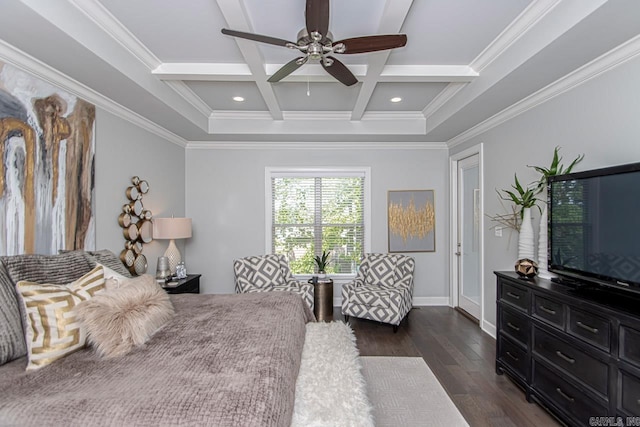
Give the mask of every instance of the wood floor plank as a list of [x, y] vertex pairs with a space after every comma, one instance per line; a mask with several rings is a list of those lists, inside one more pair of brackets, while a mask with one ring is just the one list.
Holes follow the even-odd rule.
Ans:
[[[360, 354], [366, 356], [422, 357], [467, 421], [472, 426], [541, 427], [561, 425], [538, 404], [527, 402], [523, 391], [506, 377], [495, 373], [495, 340], [481, 330], [478, 325], [454, 309], [447, 307], [419, 307], [412, 310], [408, 321], [403, 321], [395, 334], [391, 326], [368, 320], [350, 318], [350, 324], [355, 333]], [[341, 321], [340, 308], [334, 308], [334, 319]]]

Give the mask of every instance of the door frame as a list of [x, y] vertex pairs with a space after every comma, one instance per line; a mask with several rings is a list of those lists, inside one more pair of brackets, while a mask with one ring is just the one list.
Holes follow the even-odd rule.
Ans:
[[458, 211], [458, 162], [463, 159], [471, 156], [475, 154], [479, 155], [479, 183], [481, 192], [480, 203], [479, 245], [480, 253], [480, 328], [483, 329], [484, 319], [484, 297], [485, 293], [484, 280], [484, 238], [485, 234], [484, 221], [484, 172], [483, 143], [479, 143], [449, 157], [450, 161], [450, 210], [451, 214], [450, 229], [450, 252], [449, 256], [450, 274], [450, 292], [449, 305], [454, 308], [458, 306], [459, 281], [458, 262], [458, 258], [455, 254], [457, 248], [459, 224]]

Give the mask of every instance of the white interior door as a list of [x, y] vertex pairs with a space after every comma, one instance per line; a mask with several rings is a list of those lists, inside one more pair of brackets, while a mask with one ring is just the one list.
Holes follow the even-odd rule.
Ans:
[[457, 178], [458, 210], [457, 214], [458, 234], [457, 249], [456, 253], [458, 261], [458, 306], [477, 319], [481, 318], [481, 244], [480, 233], [481, 219], [480, 168], [479, 155], [475, 154], [457, 161]]

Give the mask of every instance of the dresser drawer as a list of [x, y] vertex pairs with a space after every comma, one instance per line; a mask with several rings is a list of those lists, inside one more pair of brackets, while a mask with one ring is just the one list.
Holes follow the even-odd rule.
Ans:
[[527, 351], [523, 349], [512, 341], [501, 335], [498, 339], [500, 340], [498, 358], [502, 363], [508, 366], [519, 376], [524, 380], [527, 380], [528, 360]]
[[562, 303], [534, 294], [533, 297], [533, 316], [549, 323], [561, 329], [564, 329], [565, 318], [564, 311], [565, 307]]
[[500, 299], [525, 312], [527, 312], [530, 298], [530, 294], [528, 290], [517, 287], [512, 285], [502, 281]]
[[534, 326], [534, 345], [533, 343], [534, 354], [545, 359], [553, 365], [566, 372], [578, 380], [589, 386], [594, 390], [606, 397], [608, 393], [608, 364], [602, 362], [587, 354], [582, 350], [575, 347], [562, 340]]
[[622, 410], [629, 414], [636, 415], [640, 414], [640, 379], [637, 378], [623, 371], [620, 371], [621, 381], [620, 380], [619, 400], [619, 404]]
[[545, 396], [547, 401], [551, 402], [575, 419], [579, 425], [588, 426], [589, 417], [607, 414], [607, 408], [604, 402], [590, 398], [578, 388], [562, 377], [539, 363], [534, 362], [533, 383], [534, 390]]
[[608, 352], [610, 349], [610, 330], [611, 328], [609, 320], [597, 316], [590, 313], [579, 310], [572, 307], [568, 307], [569, 313], [569, 317], [568, 332], [573, 335], [591, 344]]
[[502, 314], [500, 322], [500, 330], [522, 344], [526, 348], [528, 348], [529, 337], [530, 333], [529, 329], [530, 325], [529, 320], [515, 311], [508, 309], [503, 306], [502, 310]]
[[640, 332], [627, 326], [621, 325], [620, 328], [619, 357], [622, 359], [640, 367]]

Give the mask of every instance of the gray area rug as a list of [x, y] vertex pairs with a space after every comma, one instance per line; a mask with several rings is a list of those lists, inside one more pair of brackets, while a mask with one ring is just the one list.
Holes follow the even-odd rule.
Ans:
[[376, 426], [380, 427], [387, 426], [421, 426], [469, 426], [461, 414], [422, 358], [416, 357], [385, 357], [373, 356], [359, 358], [363, 368], [362, 373], [366, 382], [368, 395], [373, 407], [373, 414]]

